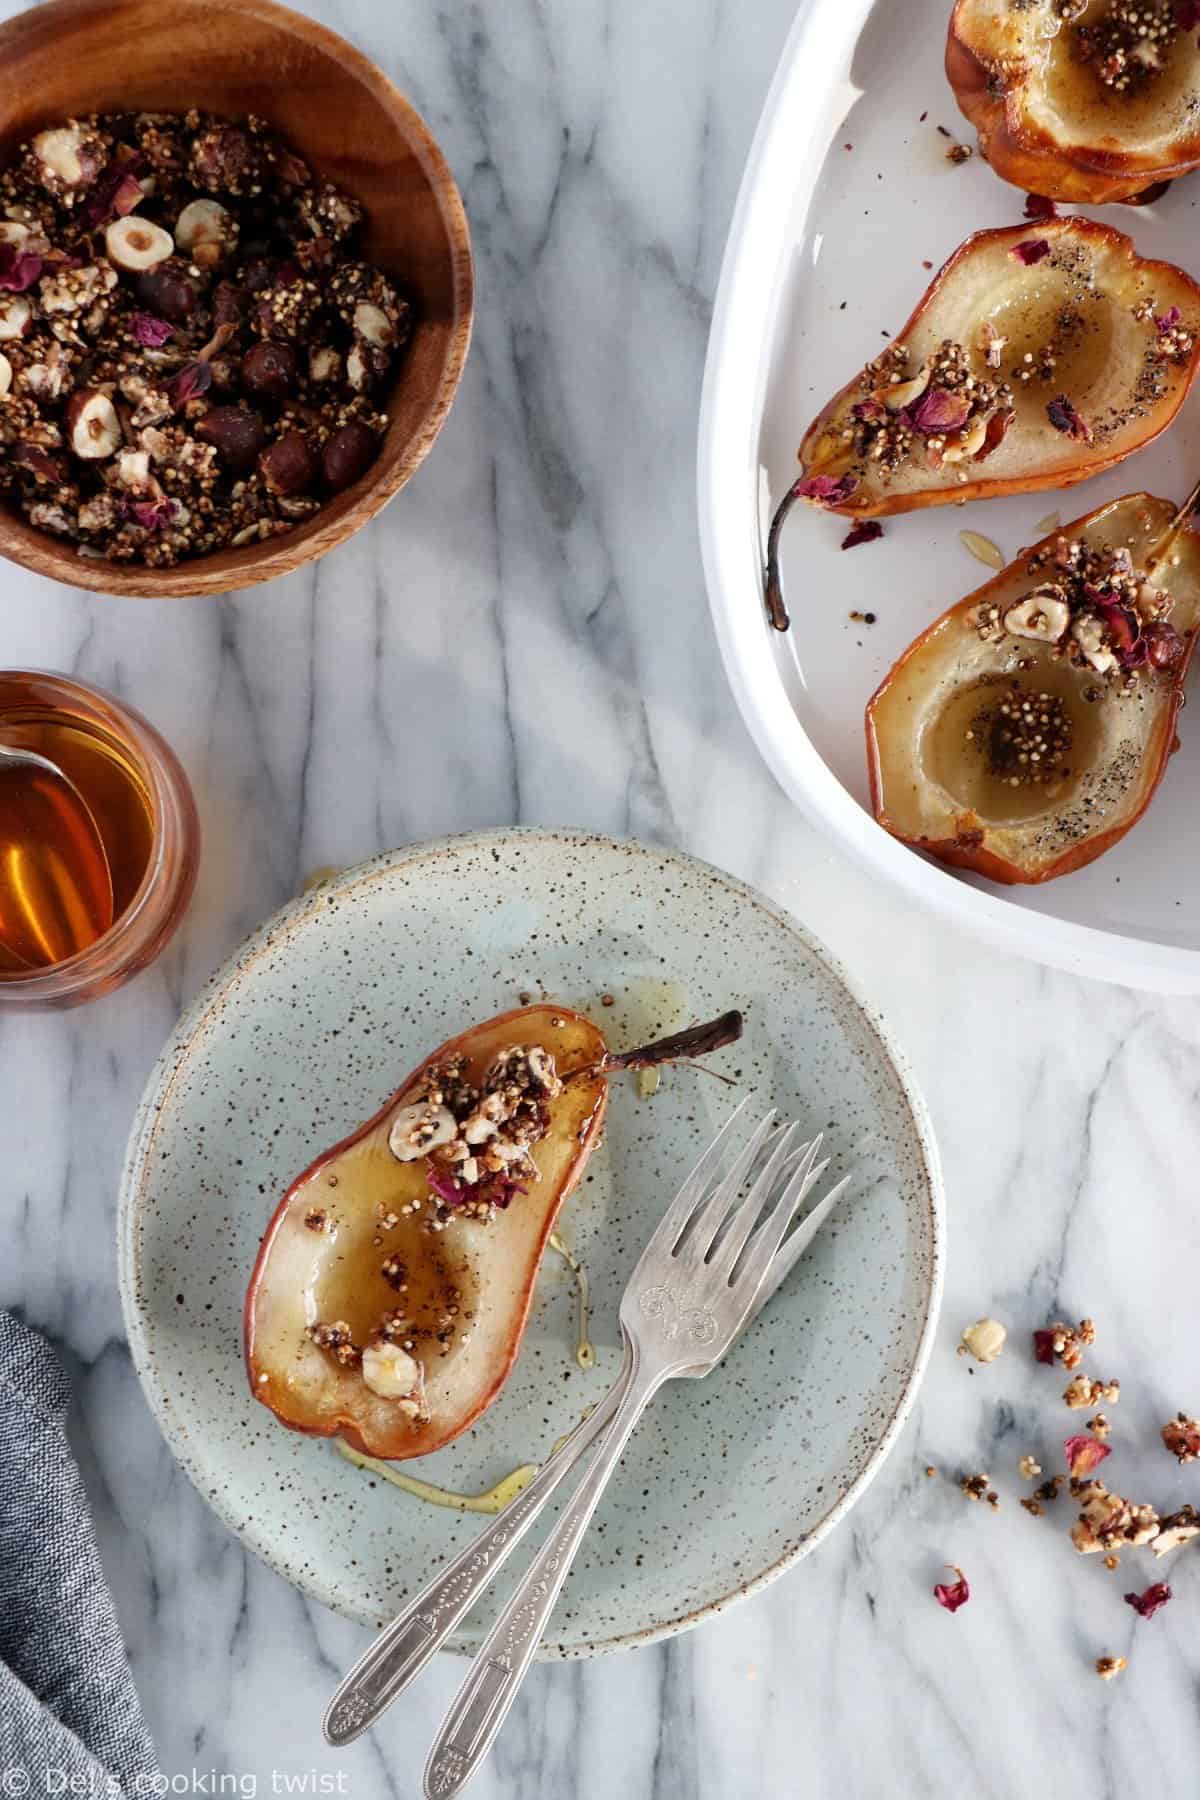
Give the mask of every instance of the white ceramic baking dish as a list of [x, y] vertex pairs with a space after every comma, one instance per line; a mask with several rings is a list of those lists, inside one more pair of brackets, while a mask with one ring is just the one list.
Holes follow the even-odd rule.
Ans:
[[[946, 160], [947, 136], [973, 144], [973, 133], [958, 113], [941, 65], [950, 0], [807, 0], [797, 16], [753, 142], [725, 254], [708, 351], [699, 435], [699, 511], [706, 574], [715, 627], [733, 692], [760, 750], [784, 788], [814, 822], [879, 877], [992, 943], [1080, 973], [1165, 991], [1200, 991], [1200, 846], [1192, 790], [1200, 774], [1200, 723], [1181, 715], [1182, 745], [1147, 816], [1124, 841], [1088, 869], [1037, 888], [1004, 888], [951, 873], [888, 837], [870, 814], [863, 730], [864, 704], [898, 653], [937, 612], [990, 577], [960, 542], [963, 528], [980, 532], [1012, 557], [1054, 511], [1066, 522], [1117, 494], [1145, 489], [1180, 500], [1200, 472], [1200, 397], [1193, 394], [1168, 436], [1118, 469], [1073, 490], [944, 507], [885, 521], [884, 539], [843, 554], [846, 522], [799, 508], [785, 529], [783, 571], [794, 627], [785, 637], [767, 627], [760, 598], [762, 548], [771, 511], [796, 469], [796, 446], [819, 405], [901, 326], [935, 269], [971, 230], [1020, 221], [1023, 199], [976, 156], [959, 165]], [[1152, 208], [1114, 206], [1092, 212], [1132, 235], [1140, 251], [1200, 271], [1193, 208], [1200, 195], [1199, 175], [1180, 181]], [[849, 615], [874, 612], [872, 626]]]

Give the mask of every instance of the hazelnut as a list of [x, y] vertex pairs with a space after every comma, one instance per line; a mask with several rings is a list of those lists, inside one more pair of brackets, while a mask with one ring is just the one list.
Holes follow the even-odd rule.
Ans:
[[196, 288], [177, 266], [171, 270], [164, 266], [149, 269], [140, 275], [136, 285], [137, 296], [157, 314], [172, 323], [184, 322], [195, 309], [198, 297]]
[[73, 395], [67, 407], [68, 442], [73, 453], [84, 460], [99, 460], [113, 455], [121, 444], [122, 434], [120, 422], [111, 398], [97, 388], [83, 388]]
[[88, 152], [83, 131], [73, 123], [63, 127], [47, 129], [37, 134], [32, 141], [32, 150], [38, 161], [56, 182], [68, 188], [80, 186], [94, 178], [97, 168], [94, 156]]
[[151, 487], [150, 464], [149, 453], [145, 450], [122, 449], [118, 454], [114, 476], [116, 484], [129, 492], [137, 494], [149, 492]]
[[389, 1149], [399, 1162], [416, 1161], [453, 1139], [457, 1133], [457, 1124], [453, 1114], [444, 1106], [432, 1106], [426, 1101], [416, 1101], [399, 1109], [393, 1119], [388, 1138]]
[[927, 364], [923, 364], [915, 376], [907, 380], [891, 383], [879, 390], [879, 396], [887, 410], [898, 412], [922, 395], [928, 386], [932, 372]]
[[133, 213], [110, 222], [105, 231], [105, 246], [109, 258], [116, 267], [125, 271], [139, 273], [152, 269], [174, 253], [173, 237], [164, 228]]
[[349, 386], [356, 392], [362, 392], [382, 379], [388, 371], [391, 359], [388, 352], [362, 339], [357, 339], [348, 353], [346, 361], [346, 376]]
[[1050, 584], [1036, 589], [1024, 599], [1009, 609], [1003, 616], [1004, 629], [1011, 635], [1036, 641], [1057, 642], [1064, 636], [1070, 622], [1070, 609], [1061, 589]]
[[297, 357], [289, 345], [266, 339], [254, 345], [242, 358], [241, 373], [243, 384], [251, 394], [281, 403], [293, 392], [298, 382], [299, 370]]
[[979, 1363], [989, 1363], [997, 1359], [1003, 1351], [1007, 1336], [1006, 1326], [988, 1316], [963, 1329], [961, 1336], [960, 1352], [969, 1352]]
[[362, 1376], [365, 1384], [374, 1393], [384, 1398], [405, 1399], [411, 1395], [418, 1382], [420, 1372], [418, 1365], [412, 1356], [398, 1345], [382, 1342], [365, 1346], [362, 1357]]
[[0, 396], [9, 392], [12, 384], [12, 366], [7, 356], [0, 352]]
[[355, 306], [352, 324], [354, 333], [376, 347], [387, 348], [396, 342], [396, 330], [382, 309], [364, 300]]
[[237, 234], [236, 224], [229, 212], [216, 200], [200, 198], [189, 202], [178, 215], [174, 234], [175, 242], [182, 251], [191, 253], [194, 261], [203, 262], [199, 252], [205, 249], [212, 250], [214, 262], [222, 251], [232, 244]]
[[1071, 628], [1071, 635], [1078, 644], [1085, 659], [1098, 673], [1107, 673], [1117, 667], [1117, 658], [1107, 646], [1106, 636], [1101, 621], [1094, 614], [1083, 614], [1076, 618]]
[[310, 379], [317, 384], [324, 384], [338, 379], [341, 371], [341, 359], [338, 352], [331, 347], [325, 346], [313, 350], [310, 357], [309, 368]]
[[234, 222], [219, 200], [189, 200], [175, 222], [175, 240], [181, 250], [192, 250], [202, 243], [226, 245], [234, 235]]
[[0, 223], [0, 242], [6, 243], [19, 244], [23, 243], [30, 236], [29, 227], [19, 221], [3, 220]]
[[52, 402], [60, 398], [72, 383], [71, 366], [71, 354], [58, 341], [49, 344], [40, 360], [26, 364], [18, 380], [21, 387], [39, 401]]
[[328, 438], [321, 451], [321, 469], [326, 486], [334, 493], [341, 492], [359, 479], [377, 455], [380, 441], [376, 433], [359, 420], [353, 420]]
[[299, 431], [289, 431], [279, 438], [259, 459], [259, 466], [268, 490], [274, 494], [289, 497], [308, 492], [316, 483], [319, 470], [317, 457], [305, 437]]
[[21, 294], [8, 293], [0, 295], [0, 342], [22, 337], [28, 329], [33, 316], [31, 302]]
[[210, 409], [195, 425], [195, 436], [214, 447], [226, 468], [235, 473], [247, 473], [253, 465], [266, 440], [266, 430], [261, 418], [249, 409], [238, 405], [222, 405]]

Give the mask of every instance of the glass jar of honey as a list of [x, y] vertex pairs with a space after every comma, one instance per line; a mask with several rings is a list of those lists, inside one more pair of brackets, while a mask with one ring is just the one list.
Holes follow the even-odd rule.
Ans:
[[191, 790], [181, 765], [159, 733], [136, 711], [97, 688], [49, 672], [0, 670], [0, 747], [45, 758], [67, 779], [63, 781], [36, 763], [0, 758], [0, 1007], [63, 1007], [93, 1000], [126, 981], [156, 957], [177, 927], [193, 891], [199, 856], [199, 824]]

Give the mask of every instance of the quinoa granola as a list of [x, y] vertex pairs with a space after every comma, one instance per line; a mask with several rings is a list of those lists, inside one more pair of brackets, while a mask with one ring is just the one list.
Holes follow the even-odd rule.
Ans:
[[410, 306], [384, 274], [361, 260], [354, 244], [364, 216], [357, 202], [320, 178], [255, 117], [236, 124], [192, 111], [93, 116], [39, 132], [0, 174], [0, 490], [35, 526], [77, 543], [79, 555], [158, 567], [287, 532], [360, 476], [374, 459], [388, 421], [379, 399], [410, 331]]
[[[973, 617], [978, 635], [988, 642], [1008, 637], [1054, 646], [1052, 654], [1126, 692], [1134, 692], [1140, 680], [1174, 668], [1184, 653], [1185, 641], [1169, 618], [1174, 599], [1166, 587], [1139, 574], [1126, 544], [1096, 546], [1060, 535], [1028, 556], [1026, 567], [1035, 585], [1004, 613], [992, 602], [981, 603]], [[1049, 1327], [1073, 1347], [1079, 1342], [1067, 1326]], [[1097, 686], [1092, 698], [1100, 698], [1105, 689]]]

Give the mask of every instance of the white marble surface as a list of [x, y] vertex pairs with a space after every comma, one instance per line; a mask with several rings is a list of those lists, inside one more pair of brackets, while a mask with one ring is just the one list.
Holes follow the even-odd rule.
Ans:
[[[742, 160], [790, 16], [791, 0], [458, 0], [451, 7], [330, 0], [318, 10], [374, 55], [425, 112], [459, 176], [475, 233], [480, 294], [476, 342], [455, 413], [426, 468], [380, 521], [318, 567], [242, 597], [145, 605], [73, 594], [4, 565], [0, 580], [4, 661], [64, 668], [118, 690], [147, 711], [181, 752], [197, 787], [207, 844], [197, 901], [177, 945], [136, 985], [86, 1012], [0, 1024], [4, 1159], [0, 1296], [67, 1348], [81, 1394], [77, 1434], [146, 1711], [177, 1791], [271, 1792], [320, 1772], [359, 1800], [415, 1795], [427, 1738], [462, 1669], [445, 1658], [350, 1755], [323, 1749], [317, 1721], [332, 1683], [364, 1641], [241, 1552], [176, 1470], [141, 1398], [123, 1339], [112, 1246], [115, 1178], [137, 1094], [178, 1008], [246, 930], [320, 864], [345, 863], [406, 840], [499, 821], [566, 823], [678, 843], [760, 884], [829, 941], [908, 1046], [944, 1146], [952, 1237], [943, 1328], [917, 1413], [871, 1493], [825, 1547], [762, 1596], [673, 1644], [591, 1664], [537, 1668], [476, 1791], [480, 1800], [744, 1800], [749, 1795], [862, 1796], [1194, 1795], [1200, 1735], [1195, 1699], [1200, 1551], [1180, 1552], [1173, 1605], [1146, 1625], [1119, 1598], [1163, 1573], [1142, 1551], [1115, 1575], [1072, 1555], [1058, 1522], [1020, 1511], [1016, 1458], [1065, 1435], [1057, 1382], [1026, 1355], [1024, 1331], [1058, 1311], [1099, 1321], [1095, 1372], [1123, 1380], [1113, 1484], [1166, 1505], [1200, 1496], [1200, 1468], [1179, 1471], [1155, 1441], [1154, 1422], [1200, 1398], [1194, 1329], [1200, 1020], [1195, 1001], [1152, 1000], [983, 953], [875, 890], [804, 828], [760, 766], [728, 700], [706, 617], [693, 508], [693, 438], [709, 308]], [[987, 1309], [1010, 1321], [1022, 1348], [977, 1374], [952, 1353], [960, 1325]], [[1005, 1493], [1000, 1515], [969, 1505], [923, 1466], [988, 1468]], [[951, 1619], [929, 1597], [947, 1559], [969, 1570], [973, 1602]], [[1130, 1654], [1127, 1674], [1107, 1687], [1090, 1670], [1099, 1652]]]

